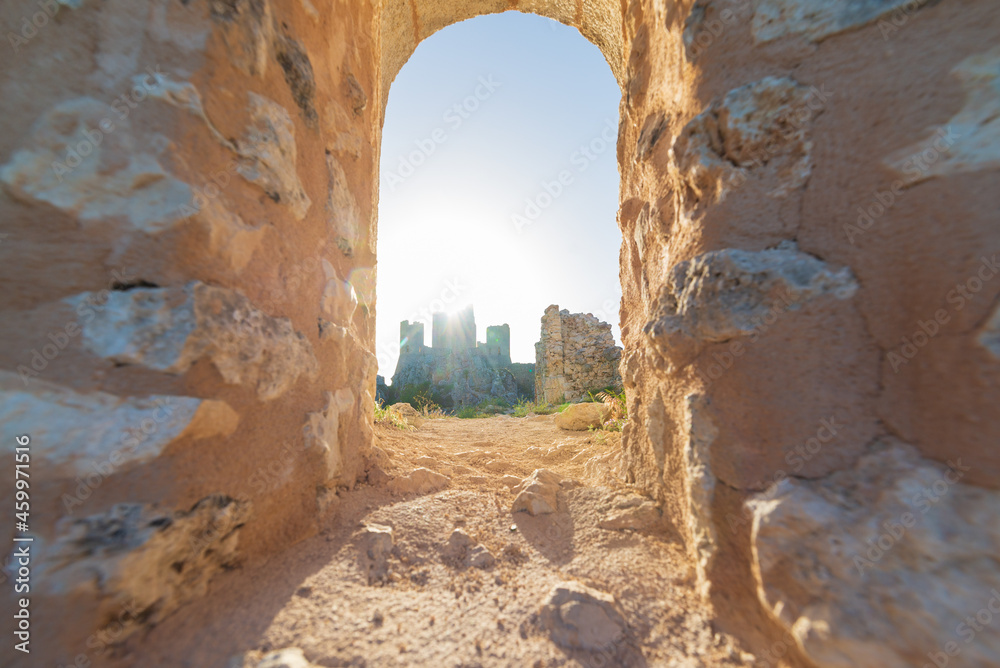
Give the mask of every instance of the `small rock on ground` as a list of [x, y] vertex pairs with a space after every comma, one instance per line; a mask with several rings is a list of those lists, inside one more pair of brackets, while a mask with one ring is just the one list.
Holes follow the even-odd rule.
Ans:
[[578, 582], [563, 582], [554, 587], [542, 608], [540, 616], [541, 624], [556, 644], [569, 649], [603, 650], [608, 648], [624, 636], [626, 624], [611, 595], [588, 587]]
[[514, 513], [524, 511], [534, 516], [556, 512], [558, 505], [558, 492], [560, 488], [561, 476], [547, 469], [536, 469], [529, 477], [524, 479], [521, 484], [513, 488], [512, 492], [516, 494], [512, 507]]
[[591, 427], [599, 427], [607, 418], [610, 412], [607, 407], [600, 403], [580, 403], [571, 405], [555, 416], [555, 424], [562, 429], [573, 431], [585, 431]]

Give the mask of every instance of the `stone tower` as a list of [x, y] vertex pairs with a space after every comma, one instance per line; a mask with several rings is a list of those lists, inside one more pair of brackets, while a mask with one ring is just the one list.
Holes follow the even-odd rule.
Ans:
[[400, 323], [400, 353], [420, 353], [424, 351], [424, 327], [423, 323], [417, 322], [411, 323], [405, 320]]

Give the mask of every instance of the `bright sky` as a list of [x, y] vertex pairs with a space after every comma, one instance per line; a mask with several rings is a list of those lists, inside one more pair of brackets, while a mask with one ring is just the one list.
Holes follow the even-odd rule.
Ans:
[[471, 302], [475, 309], [478, 341], [485, 341], [486, 326], [507, 323], [511, 326], [511, 353], [514, 362], [533, 362], [543, 311], [551, 303], [574, 312], [588, 312], [611, 324], [617, 341], [620, 292], [618, 273], [619, 232], [616, 223], [619, 181], [615, 149], [620, 92], [609, 67], [597, 48], [573, 29], [539, 16], [511, 12], [473, 19], [445, 28], [423, 42], [400, 72], [390, 89], [382, 142], [378, 241], [377, 336], [379, 371], [389, 382], [398, 357], [399, 321], [425, 321], [425, 343], [431, 345], [431, 311], [456, 310]]

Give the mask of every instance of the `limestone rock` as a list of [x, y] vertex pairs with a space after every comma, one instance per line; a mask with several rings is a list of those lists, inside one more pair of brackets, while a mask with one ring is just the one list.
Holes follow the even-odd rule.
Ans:
[[622, 349], [615, 345], [610, 325], [599, 320], [591, 314], [572, 314], [567, 310], [559, 310], [558, 305], [549, 305], [542, 318], [540, 339], [535, 345], [536, 354], [535, 373], [535, 400], [553, 403], [565, 401], [579, 401], [587, 396], [587, 392], [621, 384], [618, 366]]
[[661, 512], [656, 503], [644, 499], [639, 505], [611, 512], [599, 521], [598, 527], [607, 530], [648, 530], [658, 523], [661, 517]]
[[587, 403], [572, 404], [555, 416], [555, 424], [562, 429], [574, 431], [585, 431], [592, 427], [600, 427], [607, 418], [610, 411], [604, 404], [596, 402], [585, 402]]
[[253, 385], [262, 400], [274, 399], [287, 391], [300, 376], [315, 377], [318, 366], [310, 344], [302, 334], [294, 331], [288, 318], [271, 318], [255, 308], [244, 295], [224, 288], [193, 282], [182, 287], [164, 288], [142, 288], [108, 293], [106, 304], [97, 304], [93, 294], [86, 293], [65, 299], [79, 314], [88, 309], [94, 317], [81, 317], [83, 345], [94, 354], [120, 364], [136, 364], [155, 371], [177, 374], [184, 373], [198, 358], [209, 357], [227, 383]]
[[[356, 200], [350, 191], [346, 173], [338, 160], [332, 155], [327, 155], [328, 189], [326, 212], [331, 224], [331, 231], [337, 246], [345, 256], [352, 257], [363, 241], [362, 216]], [[375, 248], [369, 248], [373, 253]]]
[[1000, 306], [997, 306], [989, 316], [980, 329], [977, 338], [977, 342], [995, 359], [1000, 360]]
[[[157, 457], [172, 443], [184, 437], [200, 439], [215, 436], [229, 436], [236, 428], [240, 416], [223, 401], [180, 396], [154, 395], [147, 397], [121, 397], [97, 391], [81, 393], [57, 384], [36, 380], [25, 386], [14, 372], [0, 371], [0, 425], [7, 434], [30, 434], [32, 438], [32, 454], [46, 461], [44, 465], [49, 472], [59, 472], [69, 478], [97, 473], [104, 477], [124, 466], [144, 463]], [[11, 438], [3, 448], [14, 448], [14, 442]]]
[[450, 557], [460, 559], [464, 558], [469, 548], [475, 545], [475, 541], [464, 531], [460, 529], [455, 529], [449, 537], [445, 551], [445, 554]]
[[897, 668], [923, 664], [952, 643], [960, 649], [963, 665], [1000, 665], [1000, 636], [989, 632], [977, 633], [961, 620], [973, 617], [988, 604], [1000, 608], [1000, 570], [996, 556], [1000, 553], [1000, 493], [963, 483], [971, 465], [959, 457], [947, 466], [921, 458], [912, 447], [893, 441], [877, 445], [852, 468], [815, 481], [786, 479], [746, 503], [753, 516], [752, 542], [754, 575], [760, 602], [791, 633], [806, 655], [821, 667], [845, 666]]
[[273, 20], [271, 6], [269, 0], [231, 0], [231, 1], [211, 3], [211, 17], [219, 27], [219, 32], [226, 47], [226, 52], [235, 65], [252, 76], [263, 76], [266, 72], [271, 54], [271, 48], [274, 38]]
[[343, 388], [334, 393], [326, 392], [327, 405], [323, 411], [309, 414], [306, 424], [303, 428], [306, 449], [320, 453], [325, 466], [323, 478], [325, 482], [338, 482], [343, 472], [344, 453], [340, 433], [341, 416], [350, 421], [355, 403], [354, 396], [350, 389]]
[[117, 641], [123, 640], [142, 624], [155, 625], [183, 604], [206, 593], [209, 580], [220, 570], [232, 567], [237, 562], [239, 531], [250, 515], [250, 503], [214, 494], [200, 501], [189, 511], [165, 512], [139, 504], [119, 504], [102, 514], [74, 520], [66, 518], [58, 523], [56, 540], [42, 551], [34, 584], [44, 594], [62, 596], [81, 595], [97, 597], [100, 609], [121, 611], [123, 604], [134, 610]]
[[565, 582], [554, 586], [540, 612], [541, 624], [555, 643], [565, 648], [595, 651], [607, 650], [623, 637], [626, 629], [626, 623], [612, 596], [576, 582]]
[[264, 227], [254, 227], [245, 223], [242, 218], [228, 210], [219, 197], [204, 198], [204, 203], [200, 203], [197, 194], [191, 206], [183, 210], [194, 212], [192, 218], [205, 232], [207, 236], [206, 250], [216, 257], [222, 258], [230, 269], [237, 272], [243, 270], [250, 261], [262, 242], [266, 231]]
[[305, 48], [299, 41], [286, 34], [278, 34], [273, 44], [276, 60], [282, 68], [285, 80], [296, 103], [299, 107], [307, 124], [311, 128], [316, 128], [318, 124], [318, 116], [315, 106], [316, 84], [312, 64]]
[[684, 128], [675, 145], [675, 152], [689, 191], [688, 201], [703, 203], [721, 201], [729, 190], [746, 182], [749, 170], [763, 170], [774, 177], [775, 184], [769, 194], [773, 197], [784, 197], [805, 183], [811, 172], [811, 143], [808, 138], [808, 127], [815, 108], [821, 108], [823, 101], [816, 95], [790, 78], [766, 77], [760, 80], [729, 91], [723, 98], [715, 101]]
[[802, 35], [812, 41], [817, 42], [836, 34], [861, 27], [869, 23], [898, 12], [911, 13], [931, 0], [854, 0], [850, 2], [829, 2], [825, 0], [759, 0], [755, 5], [751, 28], [756, 43], [769, 42], [788, 35]]
[[394, 540], [392, 528], [387, 526], [375, 524], [367, 524], [362, 530], [358, 541], [369, 584], [384, 580], [388, 572], [388, 557], [394, 547]]
[[322, 263], [324, 275], [326, 281], [322, 297], [321, 309], [324, 316], [334, 323], [342, 325], [350, 324], [358, 305], [358, 301], [356, 293], [352, 285], [347, 281], [340, 279], [331, 263], [323, 257]]
[[461, 529], [455, 529], [450, 536], [444, 551], [445, 558], [454, 564], [482, 569], [492, 568], [496, 561], [494, 555], [484, 546], [477, 543]]
[[666, 357], [675, 359], [678, 365], [686, 364], [704, 343], [724, 342], [735, 337], [749, 335], [758, 329], [766, 316], [797, 309], [805, 302], [826, 295], [841, 299], [851, 298], [857, 289], [857, 283], [848, 267], [834, 268], [813, 256], [786, 247], [754, 252], [732, 249], [708, 252], [677, 265], [658, 299], [657, 318], [645, 325], [644, 332], [655, 349]]
[[990, 50], [964, 59], [953, 69], [952, 74], [961, 84], [965, 94], [965, 101], [959, 111], [940, 127], [932, 129], [928, 137], [889, 156], [885, 162], [899, 173], [908, 186], [933, 177], [1000, 168], [1000, 46]]
[[522, 480], [516, 476], [508, 474], [502, 477], [501, 481], [504, 485], [510, 489], [514, 488], [521, 484]]
[[495, 565], [496, 559], [492, 553], [483, 545], [476, 545], [468, 552], [468, 562], [471, 567], [482, 569], [489, 569]]
[[554, 513], [558, 507], [558, 493], [560, 489], [561, 476], [547, 469], [537, 469], [529, 477], [524, 479], [519, 486], [511, 490], [516, 495], [512, 507], [512, 512], [527, 512], [533, 516]]
[[[207, 117], [200, 93], [192, 83], [185, 81], [175, 81], [168, 76], [157, 70], [149, 73], [133, 77], [133, 83], [144, 88], [150, 97], [178, 108], [185, 110], [203, 121], [214, 137], [222, 144], [232, 150], [236, 150], [236, 146], [221, 133]], [[225, 187], [224, 183], [219, 187]]]
[[303, 219], [311, 205], [311, 200], [305, 192], [296, 171], [297, 151], [293, 122], [285, 109], [268, 98], [249, 92], [252, 124], [238, 143], [238, 150], [243, 159], [238, 168], [239, 173], [248, 180], [260, 186], [274, 201], [288, 206], [297, 220]]
[[126, 221], [132, 228], [149, 233], [161, 232], [186, 217], [183, 207], [192, 201], [193, 193], [190, 187], [167, 173], [153, 154], [138, 149], [128, 119], [121, 120], [113, 108], [92, 98], [80, 97], [60, 102], [42, 115], [32, 128], [27, 148], [17, 151], [8, 163], [0, 168], [0, 179], [13, 197], [26, 202], [45, 202], [80, 221], [85, 226], [116, 220]]
[[409, 424], [415, 427], [419, 427], [423, 425], [425, 420], [419, 411], [416, 410], [410, 403], [400, 402], [392, 405], [390, 408], [404, 418], [407, 422]]
[[228, 668], [317, 668], [317, 666], [306, 659], [303, 651], [295, 646], [265, 653], [255, 650], [251, 650], [231, 659], [228, 664]]
[[689, 538], [689, 553], [694, 562], [698, 586], [702, 595], [708, 596], [710, 586], [709, 570], [717, 548], [717, 537], [712, 511], [717, 480], [710, 467], [710, 450], [719, 433], [708, 412], [708, 399], [699, 393], [686, 396], [687, 408], [687, 441], [684, 453], [684, 461], [689, 509], [686, 528]]
[[314, 668], [315, 664], [311, 663], [306, 659], [302, 650], [298, 648], [285, 648], [267, 654], [256, 664], [256, 668]]
[[441, 474], [422, 467], [414, 470], [409, 475], [393, 478], [388, 484], [389, 490], [397, 494], [427, 494], [447, 487], [450, 483], [450, 478]]

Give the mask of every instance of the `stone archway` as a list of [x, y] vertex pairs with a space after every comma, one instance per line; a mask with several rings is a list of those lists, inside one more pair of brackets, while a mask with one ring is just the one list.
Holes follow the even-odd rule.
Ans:
[[[492, 2], [488, 0], [475, 0], [451, 3], [436, 2], [432, 0], [390, 0], [382, 4], [379, 35], [380, 39], [380, 83], [382, 91], [387, 92], [396, 75], [422, 40], [449, 25], [479, 16], [513, 10], [547, 17], [578, 29], [583, 36], [597, 46], [609, 64], [616, 79], [622, 85], [625, 77], [623, 63], [624, 27], [621, 5], [608, 0], [561, 2]], [[383, 94], [383, 107], [386, 98]]]
[[[336, 518], [337, 490], [365, 479], [371, 442], [378, 141], [388, 85], [420, 40], [452, 22], [507, 9], [529, 10], [576, 27], [602, 50], [623, 90], [619, 138], [623, 369], [633, 418], [624, 441], [630, 480], [656, 497], [689, 549], [697, 580], [729, 610], [761, 620], [739, 628], [761, 652], [802, 653], [819, 665], [909, 665], [952, 646], [947, 616], [980, 610], [979, 592], [997, 585], [996, 526], [976, 526], [971, 518], [995, 516], [1000, 477], [996, 282], [997, 141], [997, 26], [991, 1], [833, 3], [793, 0], [499, 4], [285, 0], [3, 3], [0, 20], [14, 64], [0, 75], [0, 195], [2, 295], [2, 433], [32, 435], [35, 482], [52, 512], [32, 519], [40, 575], [32, 604], [51, 625], [39, 637], [54, 663], [75, 656], [95, 628], [120, 618], [123, 601], [137, 602], [130, 629], [179, 609], [235, 560], [261, 561]], [[882, 491], [948, 480], [931, 528], [914, 529], [857, 577], [840, 547], [881, 538], [866, 518], [892, 523], [908, 510]], [[1000, 648], [983, 633], [963, 653], [985, 664], [998, 662]], [[944, 551], [931, 539], [935, 526], [958, 536]], [[0, 498], [13, 499], [13, 478], [0, 483]]]

